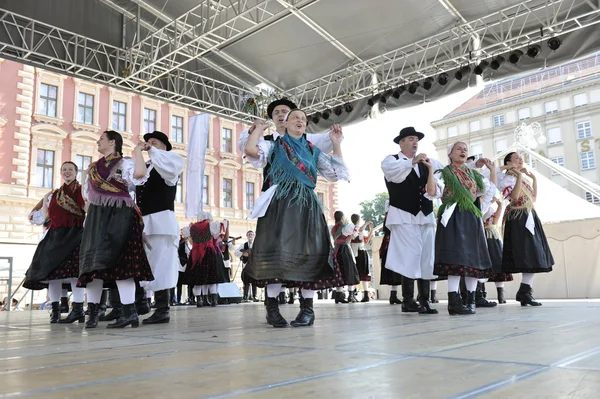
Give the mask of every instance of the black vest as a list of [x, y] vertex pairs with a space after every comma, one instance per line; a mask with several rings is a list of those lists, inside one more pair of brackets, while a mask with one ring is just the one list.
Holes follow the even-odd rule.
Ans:
[[[393, 183], [385, 180], [388, 191], [390, 205], [410, 213], [416, 216], [421, 210], [425, 216], [433, 212], [433, 202], [425, 197], [427, 183], [429, 172], [428, 168], [423, 163], [418, 163], [420, 178], [416, 173], [413, 168], [407, 178], [401, 183]], [[399, 159], [399, 155], [394, 155], [395, 159]]]
[[222, 250], [223, 258], [225, 261], [230, 260], [230, 255], [228, 243], [223, 243], [222, 246]]
[[[269, 161], [263, 169], [263, 177], [262, 192], [266, 191], [270, 188], [270, 184], [268, 180], [268, 176], [271, 168], [271, 164]], [[262, 138], [266, 141], [274, 141], [274, 139], [273, 135], [267, 135]]]
[[144, 185], [140, 186], [136, 186], [136, 202], [143, 216], [150, 214], [168, 210], [174, 211], [174, 204], [177, 190], [177, 186], [168, 186], [158, 172], [153, 168], [148, 179]]

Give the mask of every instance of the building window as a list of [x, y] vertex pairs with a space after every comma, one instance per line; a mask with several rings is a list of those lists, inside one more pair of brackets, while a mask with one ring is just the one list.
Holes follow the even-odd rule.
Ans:
[[127, 104], [123, 102], [117, 101], [113, 101], [113, 109], [112, 128], [115, 130], [122, 131], [122, 132], [126, 131], [127, 109]]
[[470, 132], [476, 132], [480, 130], [481, 130], [481, 128], [480, 121], [478, 120], [476, 121], [471, 121], [470, 124]]
[[551, 101], [545, 103], [545, 113], [548, 114], [552, 114], [558, 112], [558, 105], [557, 101]]
[[179, 177], [176, 187], [176, 202], [179, 203], [183, 203], [183, 172]]
[[581, 167], [582, 170], [590, 169], [594, 169], [595, 167], [595, 159], [593, 150], [588, 152], [584, 152], [580, 153], [580, 157]]
[[507, 139], [505, 138], [501, 138], [503, 139], [496, 139], [495, 142], [495, 146], [496, 154], [498, 154], [506, 150], [507, 148]]
[[600, 204], [600, 197], [595, 195], [590, 192], [585, 192], [585, 194], [584, 196], [587, 201], [594, 204]]
[[493, 118], [494, 127], [500, 127], [504, 125], [505, 123], [505, 119], [503, 114], [501, 115], [495, 115]]
[[573, 97], [575, 107], [579, 107], [584, 106], [588, 104], [587, 95], [586, 93], [580, 93], [582, 94], [578, 94]]
[[80, 92], [78, 95], [78, 121], [85, 124], [92, 125], [94, 121], [93, 119], [94, 109], [94, 95], [89, 94]]
[[318, 192], [317, 194], [319, 202], [323, 205], [325, 205], [325, 201], [324, 194], [322, 192]]
[[208, 205], [209, 203], [209, 176], [204, 174], [203, 179], [203, 188], [202, 195], [203, 205]]
[[537, 160], [535, 159], [531, 159], [530, 163], [530, 167], [533, 169], [536, 169], [537, 167]]
[[470, 151], [469, 155], [475, 157], [475, 159], [483, 158], [483, 153], [482, 144], [472, 144], [470, 147]]
[[233, 153], [232, 138], [232, 129], [227, 128], [223, 128], [222, 131], [222, 151], [225, 152], [229, 153]]
[[559, 127], [554, 127], [556, 128], [549, 128], [547, 131], [548, 140], [548, 144], [557, 144], [562, 142], [561, 131]]
[[80, 155], [76, 155], [76, 157], [75, 162], [78, 168], [77, 180], [81, 183], [83, 183], [83, 172], [88, 169], [92, 159], [90, 156]]
[[58, 92], [58, 88], [59, 87], [42, 83], [40, 85], [40, 95], [39, 112], [40, 114], [52, 117], [57, 117], [57, 108]]
[[447, 132], [448, 137], [454, 137], [458, 135], [458, 128], [455, 126], [451, 126], [453, 127], [448, 127]]
[[144, 118], [144, 130], [146, 133], [150, 133], [155, 131], [156, 129], [156, 110], [152, 109], [144, 108], [143, 114]]
[[518, 110], [518, 118], [521, 122], [521, 120], [525, 120], [530, 118], [530, 109], [528, 108], [523, 108]]
[[577, 139], [583, 139], [588, 138], [592, 136], [591, 126], [591, 122], [587, 121], [585, 122], [578, 122], [577, 125]]
[[36, 185], [37, 187], [48, 188], [53, 188], [54, 155], [54, 151], [42, 149], [37, 149]]
[[232, 179], [228, 179], [224, 178], [223, 181], [223, 207], [227, 208], [231, 208], [233, 207], [232, 198], [232, 194], [233, 188]]
[[246, 208], [249, 210], [253, 210], [255, 201], [254, 183], [252, 182], [246, 182]]
[[183, 143], [183, 118], [179, 116], [172, 116], [172, 135], [171, 140], [176, 143]]
[[[564, 161], [564, 157], [553, 157], [555, 158], [551, 158], [551, 161], [563, 167], [565, 166]], [[553, 170], [552, 171], [552, 175], [558, 175], [559, 173], [557, 171]]]

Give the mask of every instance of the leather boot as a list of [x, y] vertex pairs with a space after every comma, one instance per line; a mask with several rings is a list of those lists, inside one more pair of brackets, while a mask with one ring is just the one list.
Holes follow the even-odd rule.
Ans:
[[139, 327], [139, 322], [138, 315], [136, 311], [136, 307], [135, 304], [128, 304], [123, 306], [123, 314], [115, 323], [107, 325], [107, 328], [124, 328], [130, 325], [133, 328]]
[[195, 297], [196, 299], [195, 303], [198, 308], [203, 307], [204, 307], [203, 295], [199, 295]]
[[397, 291], [393, 290], [391, 291], [390, 292], [390, 296], [389, 301], [390, 305], [398, 304], [402, 304], [402, 302], [397, 296]]
[[212, 305], [211, 304], [209, 300], [209, 296], [203, 294], [202, 297], [202, 303], [204, 307], [208, 307]]
[[419, 299], [419, 303], [421, 307], [419, 314], [438, 314], [438, 310], [431, 308], [429, 301], [430, 289], [430, 280], [418, 279], [417, 281], [419, 293], [418, 297]]
[[211, 296], [211, 307], [216, 307], [218, 303], [218, 294], [214, 293], [209, 295]]
[[[120, 301], [120, 297], [117, 288], [110, 288], [110, 302], [112, 307], [111, 311], [103, 316], [99, 316], [99, 321], [111, 321], [115, 320], [122, 315], [122, 305]], [[87, 307], [89, 308], [90, 303]]]
[[533, 298], [532, 293], [532, 287], [526, 284], [521, 283], [518, 291], [516, 295], [516, 300], [521, 303], [521, 306], [528, 306], [526, 305], [535, 306], [541, 306], [542, 304], [538, 302]]
[[472, 314], [475, 314], [476, 312], [476, 298], [475, 300], [476, 293], [474, 292], [468, 291], [467, 294], [467, 302], [466, 309], [472, 312]]
[[466, 285], [466, 281], [464, 276], [461, 276], [459, 288], [460, 292], [461, 299], [464, 306], [468, 305], [467, 304], [467, 293], [468, 291]]
[[285, 294], [284, 292], [280, 292], [279, 297], [278, 295], [279, 304], [282, 305], [286, 304], [285, 298]]
[[313, 298], [308, 299], [304, 299], [303, 304], [301, 311], [298, 315], [295, 320], [290, 323], [293, 327], [298, 327], [309, 326], [313, 325], [315, 318], [313, 307]]
[[258, 296], [257, 293], [257, 289], [256, 285], [252, 284], [252, 301], [255, 302], [259, 302]]
[[402, 312], [418, 312], [422, 310], [421, 306], [415, 301], [414, 296], [414, 279], [407, 278], [402, 276], [402, 294], [403, 298], [402, 303]]
[[73, 302], [71, 311], [65, 319], [60, 319], [57, 323], [62, 324], [72, 323], [76, 321], [80, 323], [85, 322], [85, 314], [83, 308], [83, 302], [79, 303]]
[[108, 289], [103, 289], [102, 292], [100, 301], [99, 306], [99, 310], [98, 315], [99, 313], [99, 318], [105, 316], [108, 304]]
[[363, 303], [368, 302], [370, 301], [369, 292], [367, 291], [363, 291], [363, 297], [361, 301], [359, 302]]
[[448, 311], [450, 315], [463, 315], [472, 314], [475, 312], [470, 311], [463, 305], [462, 300], [458, 292], [448, 292]]
[[57, 323], [60, 319], [60, 305], [58, 301], [51, 303], [52, 308], [50, 316], [50, 323], [53, 324]]
[[267, 312], [267, 322], [275, 328], [279, 328], [286, 327], [288, 323], [279, 312], [279, 301], [277, 297], [273, 298], [267, 297], [267, 307], [266, 305]]
[[344, 293], [340, 291], [335, 291], [334, 295], [335, 297], [335, 302], [336, 304], [340, 303], [345, 304], [350, 303], [345, 299], [344, 294]]
[[349, 290], [348, 301], [350, 303], [355, 303], [359, 302], [356, 298], [357, 290], [355, 289], [353, 290]]
[[497, 305], [497, 303], [492, 301], [488, 301], [485, 297], [485, 283], [478, 282], [476, 292], [476, 297], [475, 304], [476, 302], [476, 307], [483, 307], [481, 308], [488, 307], [486, 308], [498, 306]]
[[135, 306], [137, 315], [144, 315], [150, 313], [151, 310], [149, 302], [149, 299], [145, 298], [145, 292], [143, 288], [139, 284], [139, 282], [136, 282], [135, 301]]
[[430, 289], [430, 302], [433, 303], [439, 303], [439, 300], [437, 298], [437, 290]]
[[169, 304], [170, 302], [170, 290], [160, 290], [155, 292], [155, 297], [156, 309], [152, 315], [148, 318], [143, 320], [141, 324], [156, 324], [169, 323], [170, 319], [169, 309], [170, 310]]
[[503, 287], [497, 287], [497, 293], [498, 303], [500, 304], [504, 304], [506, 303], [504, 289]]
[[60, 300], [60, 313], [69, 313], [69, 304], [68, 297], [61, 297]]
[[98, 313], [99, 307], [98, 309], [98, 304], [90, 303], [88, 303], [88, 307], [89, 313], [88, 320], [85, 325], [85, 328], [96, 328], [99, 320]]

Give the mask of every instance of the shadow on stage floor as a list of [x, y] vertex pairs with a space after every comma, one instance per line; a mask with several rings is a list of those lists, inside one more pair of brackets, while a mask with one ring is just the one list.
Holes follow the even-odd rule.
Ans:
[[[171, 324], [114, 330], [106, 329], [103, 322], [97, 329], [84, 330], [82, 325], [49, 325], [46, 311], [0, 313], [1, 355], [0, 397], [56, 398], [273, 398], [485, 398], [597, 398], [600, 388], [600, 301], [545, 301], [541, 308], [522, 307], [514, 302], [489, 309], [480, 309], [472, 316], [448, 316], [443, 303], [438, 304], [439, 315], [402, 314], [399, 306], [381, 302], [336, 305], [327, 301], [316, 301], [315, 306], [317, 320], [314, 327], [277, 329], [266, 326], [263, 304], [230, 305], [213, 308], [177, 307], [171, 311]], [[298, 310], [297, 305], [283, 305], [282, 314], [291, 322]]]

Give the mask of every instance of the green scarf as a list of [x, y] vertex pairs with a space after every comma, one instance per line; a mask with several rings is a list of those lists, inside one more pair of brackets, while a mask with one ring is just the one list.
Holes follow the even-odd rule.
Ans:
[[[458, 178], [452, 171], [449, 165], [441, 170], [436, 171], [436, 173], [441, 173], [445, 186], [449, 189], [453, 196], [443, 201], [437, 215], [442, 216], [447, 207], [448, 207], [455, 203], [456, 203], [460, 211], [472, 211], [477, 217], [482, 218], [482, 214], [480, 209], [474, 203], [475, 199], [470, 191], [462, 184]], [[483, 180], [483, 176], [477, 171], [467, 168], [462, 171], [469, 177], [474, 180], [478, 191], [483, 191], [485, 187]]]

